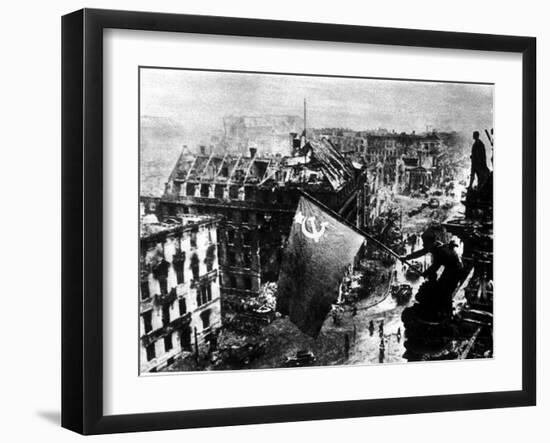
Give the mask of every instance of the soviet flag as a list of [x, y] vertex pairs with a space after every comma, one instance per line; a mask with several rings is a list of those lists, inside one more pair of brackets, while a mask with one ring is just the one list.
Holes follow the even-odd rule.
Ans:
[[290, 320], [303, 332], [313, 337], [317, 337], [332, 304], [336, 301], [340, 284], [346, 270], [353, 261], [365, 238], [310, 199], [301, 196], [293, 221], [287, 245], [285, 249], [278, 282], [277, 299], [277, 311], [290, 316]]

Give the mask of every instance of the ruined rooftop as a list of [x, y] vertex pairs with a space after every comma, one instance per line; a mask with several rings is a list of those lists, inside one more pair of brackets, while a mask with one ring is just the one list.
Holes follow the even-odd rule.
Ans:
[[328, 140], [320, 140], [307, 142], [291, 156], [283, 157], [279, 155], [266, 157], [256, 155], [255, 149], [250, 149], [250, 155], [217, 154], [189, 156], [187, 150], [182, 152], [170, 176], [169, 181], [180, 186], [189, 183], [196, 183], [243, 186], [248, 185], [267, 186], [272, 187], [274, 183], [280, 186], [304, 184], [322, 186], [334, 191], [341, 189], [347, 182], [355, 177], [356, 169], [351, 162], [340, 154]]

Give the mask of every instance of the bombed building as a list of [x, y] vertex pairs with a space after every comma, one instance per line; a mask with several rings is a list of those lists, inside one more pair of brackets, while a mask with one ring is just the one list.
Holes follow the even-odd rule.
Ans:
[[263, 284], [277, 280], [283, 247], [291, 225], [302, 189], [352, 222], [362, 219], [361, 213], [364, 188], [364, 174], [334, 148], [328, 140], [310, 141], [293, 136], [291, 142], [291, 156], [261, 156], [252, 148], [247, 154], [203, 155], [189, 156], [182, 152], [167, 182], [165, 192], [159, 204], [159, 213], [162, 219], [187, 215], [213, 215], [221, 218], [218, 228], [218, 250], [221, 275], [220, 288], [225, 311], [233, 311], [245, 302], [248, 297], [257, 297]]
[[314, 131], [316, 138], [328, 140], [345, 157], [376, 170], [381, 185], [396, 185], [399, 192], [409, 192], [440, 183], [442, 176], [439, 166], [441, 157], [445, 155], [446, 147], [441, 137], [434, 131], [418, 134], [414, 132], [407, 134], [379, 130], [373, 131], [355, 131], [343, 129], [322, 129]]
[[159, 223], [155, 215], [150, 212], [142, 216], [140, 240], [140, 372], [155, 372], [173, 363], [175, 359], [189, 353], [197, 353], [198, 349], [215, 338], [216, 331], [221, 325], [221, 312], [217, 244], [217, 219], [212, 217], [198, 216], [178, 216]]

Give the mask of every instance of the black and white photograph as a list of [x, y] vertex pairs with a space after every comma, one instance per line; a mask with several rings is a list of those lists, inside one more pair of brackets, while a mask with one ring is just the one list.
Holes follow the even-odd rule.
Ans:
[[548, 310], [550, 250], [550, 155], [544, 155], [545, 124], [550, 120], [550, 87], [541, 87], [550, 72], [550, 29], [543, 2], [528, 0], [515, 4], [466, 0], [453, 9], [436, 0], [377, 2], [321, 2], [226, 0], [188, 2], [129, 0], [31, 2], [9, 2], [4, 9], [2, 90], [4, 155], [2, 172], [4, 253], [2, 287], [6, 308], [3, 317], [2, 413], [1, 442], [72, 443], [91, 435], [95, 441], [235, 443], [327, 442], [351, 438], [370, 441], [439, 443], [543, 441], [550, 412], [550, 384], [544, 379], [550, 365]]
[[493, 167], [495, 136], [493, 129], [494, 84], [471, 83], [204, 70], [163, 67], [139, 67], [139, 73], [140, 238], [139, 287], [139, 374], [161, 372], [214, 371], [383, 364], [493, 358]]

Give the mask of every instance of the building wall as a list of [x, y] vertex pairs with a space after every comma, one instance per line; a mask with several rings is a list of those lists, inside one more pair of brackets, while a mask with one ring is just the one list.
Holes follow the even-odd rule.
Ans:
[[[196, 329], [198, 345], [202, 346], [209, 333], [221, 326], [221, 306], [216, 224], [212, 223], [185, 226], [180, 232], [146, 237], [141, 239], [142, 277], [140, 287], [140, 363], [141, 371], [146, 372], [162, 368], [183, 352], [194, 352]], [[165, 336], [171, 337], [172, 348], [167, 350], [165, 344]], [[154, 358], [147, 354], [148, 349], [154, 348]], [[202, 319], [208, 317], [207, 325]], [[194, 269], [198, 269], [198, 277], [195, 273]]]
[[260, 287], [264, 282], [277, 280], [283, 242], [289, 231], [297, 199], [290, 199], [281, 192], [279, 196], [271, 196], [265, 200], [259, 193], [247, 194], [245, 201], [197, 198], [193, 195], [181, 196], [177, 202], [163, 201], [161, 217], [173, 216], [179, 214], [215, 215], [223, 217], [218, 226], [218, 256], [220, 267], [220, 277], [219, 282], [224, 312], [233, 312], [243, 299], [259, 295]]
[[[235, 311], [245, 298], [258, 296], [262, 284], [269, 281], [277, 281], [283, 247], [289, 232], [300, 194], [295, 188], [280, 187], [274, 190], [253, 185], [246, 185], [244, 192], [224, 193], [223, 198], [197, 196], [195, 183], [187, 183], [179, 186], [179, 191], [176, 197], [167, 197], [160, 202], [160, 218], [185, 214], [210, 215], [222, 216], [218, 228], [218, 245], [220, 269], [221, 273], [220, 284], [223, 311], [230, 314]], [[311, 194], [331, 208], [338, 209], [349, 199], [358, 184], [349, 182], [338, 192], [307, 189]], [[352, 222], [355, 222], [356, 198], [348, 209]]]

